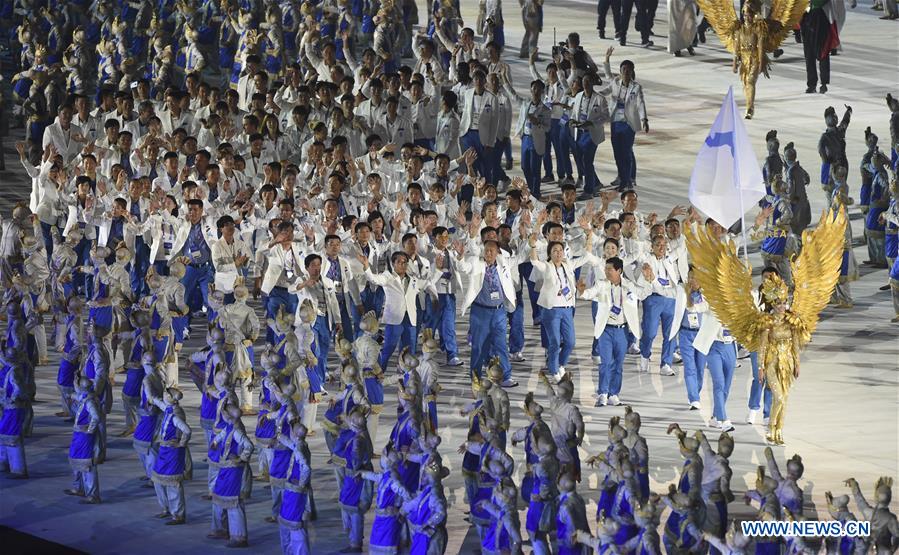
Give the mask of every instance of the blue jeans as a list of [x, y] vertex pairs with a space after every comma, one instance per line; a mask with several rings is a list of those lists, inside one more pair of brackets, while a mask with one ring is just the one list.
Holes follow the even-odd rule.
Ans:
[[514, 311], [508, 314], [509, 338], [509, 353], [519, 353], [523, 351], [525, 339], [524, 332], [524, 308], [522, 291], [516, 291], [516, 307]]
[[[575, 166], [578, 170], [578, 176], [581, 177], [580, 168], [577, 157], [576, 150], [576, 146], [573, 134], [573, 130], [566, 125], [562, 125], [560, 121], [560, 136], [559, 140], [561, 149], [563, 154], [563, 158], [566, 162], [569, 169], [569, 174], [565, 177], [572, 176], [573, 178], [573, 170], [570, 163], [570, 156], [574, 156]], [[560, 169], [558, 173], [562, 173]]]
[[52, 233], [53, 225], [42, 222], [40, 222], [40, 225], [48, 261], [49, 262], [52, 256], [53, 250], [53, 237]]
[[[318, 385], [324, 384], [327, 373], [327, 358], [330, 350], [331, 338], [331, 332], [328, 320], [326, 316], [318, 316], [313, 325], [313, 330], [315, 334], [314, 352], [318, 362], [315, 371], [318, 376]], [[315, 380], [310, 380], [313, 384]]]
[[611, 141], [618, 174], [619, 182], [620, 186], [623, 187], [635, 181], [636, 165], [633, 148], [636, 133], [627, 122], [612, 122], [611, 127]]
[[624, 357], [626, 356], [628, 346], [627, 341], [626, 327], [615, 327], [607, 325], [598, 340], [598, 348], [601, 361], [599, 368], [599, 380], [597, 394], [618, 395], [621, 389]]
[[678, 336], [680, 352], [683, 360], [684, 370], [684, 379], [689, 403], [696, 402], [700, 400], [699, 396], [703, 385], [706, 356], [693, 347], [693, 342], [699, 330], [685, 327], [681, 327]]
[[386, 369], [388, 363], [398, 346], [401, 352], [407, 346], [412, 353], [415, 353], [417, 346], [417, 327], [412, 325], [407, 314], [401, 324], [386, 324], [384, 331], [384, 339], [379, 358], [379, 364], [382, 369]]
[[594, 164], [597, 145], [593, 141], [589, 131], [579, 130], [575, 150], [575, 157], [579, 174], [584, 180], [584, 187], [583, 192], [589, 194], [594, 193], [598, 187], [599, 180], [595, 170]]
[[487, 153], [485, 146], [481, 142], [480, 136], [478, 130], [470, 130], [460, 137], [460, 147], [462, 152], [466, 152], [469, 148], [473, 148], [477, 155], [477, 158], [474, 163], [474, 167], [478, 174], [486, 179], [488, 183], [493, 183], [492, 176], [491, 154]]
[[203, 306], [208, 306], [208, 292], [209, 284], [213, 282], [214, 276], [213, 268], [211, 263], [207, 263], [199, 266], [187, 265], [185, 269], [185, 274], [181, 281], [184, 286], [185, 294], [185, 302], [192, 312], [198, 310]]
[[135, 295], [140, 296], [145, 295], [150, 291], [146, 281], [146, 275], [150, 265], [149, 257], [150, 253], [150, 247], [144, 242], [142, 237], [135, 237], [135, 247], [134, 258], [131, 262], [130, 279], [131, 288]]
[[773, 398], [773, 394], [766, 382], [759, 383], [758, 378], [759, 374], [758, 353], [754, 352], [750, 353], [752, 371], [752, 381], [750, 391], [748, 404], [750, 409], [759, 410], [763, 401], [764, 405], [763, 415], [765, 418], [769, 417], [772, 402]]
[[455, 331], [456, 313], [456, 299], [454, 294], [444, 293], [438, 295], [438, 308], [434, 312], [435, 316], [434, 321], [434, 329], [438, 330], [440, 335], [440, 348], [446, 352], [447, 360], [454, 358], [458, 355], [458, 349]]
[[558, 307], [550, 309], [544, 309], [541, 314], [541, 322], [546, 334], [547, 344], [546, 348], [547, 354], [547, 364], [548, 374], [554, 375], [558, 374], [559, 366], [563, 366], [567, 363], [574, 346], [575, 340], [573, 317], [573, 307]]
[[471, 358], [471, 371], [480, 378], [482, 374], [481, 369], [493, 355], [499, 357], [503, 373], [504, 380], [511, 379], [511, 367], [508, 356], [508, 319], [503, 305], [495, 308], [472, 304], [470, 314]]
[[[338, 300], [343, 338], [351, 342], [355, 339], [355, 335], [353, 331], [353, 320], [350, 314], [347, 302], [343, 296], [339, 294]], [[355, 312], [355, 307], [353, 309]]]
[[713, 386], [713, 416], [720, 421], [727, 421], [726, 403], [730, 390], [736, 364], [736, 343], [726, 343], [715, 341], [712, 345], [706, 359]]
[[535, 152], [533, 138], [529, 135], [522, 136], [521, 155], [521, 167], [531, 195], [536, 198], [540, 199], [540, 168], [541, 156]]
[[658, 331], [660, 319], [661, 320], [663, 340], [661, 361], [660, 366], [671, 365], [673, 360], [674, 343], [668, 339], [673, 320], [675, 300], [656, 294], [652, 294], [643, 301], [643, 308], [642, 331], [640, 342], [641, 357], [650, 358], [653, 343]]

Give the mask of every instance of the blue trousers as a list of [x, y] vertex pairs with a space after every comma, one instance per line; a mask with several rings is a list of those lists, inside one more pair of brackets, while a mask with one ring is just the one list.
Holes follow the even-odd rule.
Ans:
[[53, 250], [53, 242], [52, 229], [54, 226], [40, 221], [40, 225], [48, 261], [49, 262], [52, 256]]
[[[264, 304], [267, 318], [274, 319], [278, 313], [279, 308], [283, 307], [284, 312], [288, 314], [295, 314], [298, 304], [298, 296], [289, 292], [285, 287], [274, 287], [264, 300]], [[274, 331], [268, 326], [266, 337], [269, 344], [274, 344]]]
[[487, 153], [485, 147], [481, 142], [480, 136], [478, 130], [470, 130], [460, 137], [460, 147], [462, 152], [466, 152], [469, 148], [473, 148], [477, 155], [477, 158], [474, 163], [474, 167], [478, 174], [486, 179], [488, 183], [495, 183], [492, 179], [492, 166], [490, 157]]
[[618, 395], [621, 389], [624, 359], [627, 353], [627, 328], [606, 326], [598, 341], [599, 356], [602, 358], [599, 367], [599, 380], [597, 394]]
[[539, 292], [536, 290], [535, 285], [529, 278], [533, 270], [533, 265], [529, 262], [525, 262], [519, 265], [519, 272], [522, 279], [527, 285], [529, 299], [532, 315], [532, 325], [537, 326], [540, 322], [540, 312], [541, 308], [537, 303], [539, 296]]
[[511, 379], [511, 366], [508, 355], [508, 319], [504, 307], [491, 308], [478, 305], [472, 305], [470, 315], [471, 357], [471, 371], [480, 378], [482, 374], [481, 369], [488, 361], [490, 357], [495, 356], [499, 357], [504, 379]]
[[446, 293], [438, 294], [438, 308], [432, 313], [435, 315], [433, 329], [439, 331], [440, 337], [440, 347], [446, 353], [447, 361], [458, 356], [458, 349], [455, 331], [456, 313], [456, 299], [454, 294]]
[[736, 364], [736, 343], [726, 343], [715, 341], [712, 345], [706, 359], [713, 386], [713, 416], [720, 421], [727, 421], [726, 403], [730, 390]]
[[635, 181], [636, 165], [633, 149], [635, 137], [635, 132], [627, 122], [612, 122], [611, 127], [611, 141], [619, 179], [619, 186], [623, 187]]
[[[93, 294], [93, 279], [90, 279], [88, 275], [82, 272], [75, 272], [73, 279], [73, 283], [76, 290], [85, 294], [87, 298], [92, 298]], [[74, 249], [76, 253], [79, 266], [90, 265], [90, 257], [91, 241], [82, 238]]]
[[693, 342], [699, 330], [682, 327], [678, 333], [679, 347], [683, 361], [684, 369], [684, 379], [689, 403], [696, 402], [700, 400], [699, 396], [703, 385], [706, 356], [693, 347]]
[[407, 314], [401, 324], [386, 324], [384, 331], [384, 339], [379, 358], [379, 363], [382, 369], [386, 371], [388, 363], [398, 346], [401, 352], [405, 347], [409, 347], [410, 351], [414, 353], [417, 348], [417, 327], [412, 325]]
[[213, 282], [214, 276], [213, 266], [210, 262], [200, 266], [187, 265], [185, 274], [181, 281], [184, 286], [185, 292], [185, 302], [192, 312], [198, 310], [203, 306], [208, 306], [208, 292], [209, 284]]
[[572, 307], [560, 307], [549, 309], [543, 309], [541, 315], [541, 323], [546, 333], [547, 343], [546, 347], [547, 353], [547, 368], [549, 374], [556, 375], [559, 370], [559, 366], [563, 366], [567, 363], [575, 342], [575, 335], [573, 319], [574, 311]]
[[560, 179], [564, 177], [572, 175], [572, 169], [567, 146], [563, 139], [563, 133], [567, 135], [568, 131], [562, 127], [559, 119], [552, 119], [547, 138], [547, 146], [543, 158], [544, 174], [549, 177], [553, 176], [552, 154], [555, 153], [556, 167], [557, 172]]
[[576, 145], [572, 130], [566, 125], [562, 125], [560, 121], [560, 142], [561, 148], [569, 167], [571, 167], [570, 162], [570, 156], [574, 156], [575, 167], [578, 171], [578, 176], [582, 177], [578, 163], [576, 151]]
[[[351, 342], [355, 339], [353, 320], [349, 312], [348, 304], [345, 300], [342, 295], [338, 297], [338, 302], [340, 313], [341, 324], [343, 337]], [[356, 311], [355, 306], [352, 311]]]
[[773, 398], [773, 393], [767, 385], [767, 382], [759, 383], [758, 378], [759, 374], [758, 353], [752, 352], [750, 355], [750, 359], [752, 371], [752, 380], [748, 403], [750, 409], [759, 410], [764, 402], [763, 415], [766, 419], [769, 415]]
[[579, 176], [583, 177], [584, 181], [584, 188], [583, 192], [591, 194], [595, 192], [598, 187], [599, 180], [595, 170], [594, 163], [597, 146], [593, 141], [589, 131], [580, 130], [576, 141], [575, 150], [575, 158], [577, 165]]
[[145, 295], [150, 291], [146, 281], [146, 275], [150, 265], [150, 247], [144, 242], [142, 236], [135, 239], [135, 247], [134, 258], [131, 263], [130, 278], [131, 289], [137, 296], [141, 296]]
[[380, 287], [370, 285], [361, 291], [360, 297], [361, 296], [363, 307], [365, 311], [373, 311], [380, 317], [382, 313], [385, 300], [385, 295], [383, 289]]
[[313, 326], [313, 330], [315, 334], [315, 354], [318, 362], [315, 370], [318, 375], [319, 383], [324, 384], [327, 373], [327, 358], [330, 350], [331, 342], [331, 332], [329, 323], [326, 316], [318, 316]]
[[512, 313], [508, 313], [509, 339], [509, 353], [519, 353], [523, 351], [525, 341], [524, 330], [524, 308], [522, 291], [516, 291], [516, 308]]
[[[592, 344], [591, 351], [591, 356], [600, 356], [599, 347], [599, 338], [594, 337]], [[595, 301], [591, 301], [591, 317], [594, 322], [598, 311], [598, 303]]]
[[[504, 170], [502, 165], [503, 155], [507, 147], [511, 151], [511, 141], [508, 137], [504, 139], [497, 139], [493, 149], [490, 152], [491, 156], [492, 170], [491, 176], [492, 180], [487, 182], [496, 184], [499, 180], [508, 180], [508, 177]], [[511, 159], [511, 152], [509, 155]]]
[[537, 154], [532, 137], [529, 135], [522, 136], [521, 155], [521, 167], [531, 195], [536, 198], [540, 199], [540, 168], [541, 156]]
[[663, 340], [661, 362], [660, 366], [671, 365], [673, 360], [674, 343], [668, 339], [674, 317], [675, 299], [656, 294], [652, 294], [643, 301], [642, 332], [640, 340], [641, 357], [650, 358], [653, 343], [658, 332], [659, 322], [661, 320]]

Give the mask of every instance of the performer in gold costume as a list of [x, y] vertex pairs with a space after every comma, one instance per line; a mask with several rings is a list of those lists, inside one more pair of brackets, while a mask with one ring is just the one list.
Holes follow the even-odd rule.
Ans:
[[772, 444], [783, 444], [782, 434], [786, 404], [793, 381], [799, 376], [800, 353], [809, 342], [818, 322], [820, 312], [826, 305], [839, 277], [845, 228], [848, 224], [844, 208], [839, 206], [825, 212], [816, 228], [803, 233], [801, 253], [790, 262], [795, 288], [790, 302], [788, 286], [777, 276], [767, 277], [760, 289], [759, 307], [754, 301], [752, 294], [751, 267], [739, 258], [735, 242], [721, 240], [707, 228], [687, 228], [686, 243], [693, 263], [694, 273], [712, 310], [721, 322], [744, 347], [759, 354], [759, 381], [767, 379], [774, 396], [767, 439]]
[[734, 73], [739, 72], [747, 103], [745, 117], [750, 120], [754, 112], [755, 89], [757, 80], [761, 72], [768, 78], [770, 61], [767, 55], [779, 47], [786, 37], [800, 21], [808, 6], [808, 0], [772, 0], [769, 15], [766, 19], [761, 14], [761, 0], [746, 0], [742, 8], [742, 21], [738, 18], [731, 0], [696, 0], [707, 19], [713, 27], [725, 47], [734, 55], [733, 64]]

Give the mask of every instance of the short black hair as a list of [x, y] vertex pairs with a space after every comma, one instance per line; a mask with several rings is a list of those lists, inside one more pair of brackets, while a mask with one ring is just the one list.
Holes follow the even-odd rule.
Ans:
[[606, 260], [606, 265], [611, 265], [615, 270], [619, 271], [623, 271], [623, 261], [618, 257], [612, 257]]

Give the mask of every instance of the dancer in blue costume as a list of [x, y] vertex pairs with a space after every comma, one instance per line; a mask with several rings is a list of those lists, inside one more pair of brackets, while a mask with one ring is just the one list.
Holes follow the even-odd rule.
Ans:
[[218, 328], [214, 328], [207, 334], [207, 347], [191, 355], [191, 373], [194, 381], [201, 393], [200, 414], [201, 426], [205, 434], [207, 446], [211, 444], [214, 434], [214, 426], [216, 418], [216, 407], [220, 398], [214, 387], [214, 376], [217, 369], [228, 369], [224, 348], [224, 333]]
[[550, 405], [552, 416], [550, 427], [554, 439], [557, 445], [557, 456], [562, 467], [560, 472], [564, 474], [570, 473], [577, 482], [581, 480], [581, 465], [578, 449], [583, 441], [585, 428], [583, 418], [578, 407], [572, 401], [574, 388], [570, 379], [561, 379], [554, 388], [545, 374], [541, 372], [538, 376], [544, 385], [551, 401]]
[[642, 421], [639, 413], [634, 412], [630, 406], [625, 406], [625, 410], [624, 427], [627, 432], [627, 436], [623, 440], [624, 447], [628, 450], [630, 459], [634, 465], [637, 479], [639, 486], [639, 501], [644, 503], [650, 494], [648, 471], [649, 458], [648, 445], [645, 438], [639, 434], [642, 423]]
[[557, 555], [584, 555], [586, 547], [580, 536], [585, 533], [589, 539], [589, 527], [584, 499], [576, 492], [576, 481], [571, 475], [563, 474], [559, 480], [558, 486], [560, 494], [558, 500], [558, 509], [556, 519]]
[[[678, 424], [674, 423], [668, 426], [667, 434], [674, 433], [678, 440], [680, 452], [684, 460], [677, 486], [671, 484], [675, 492], [685, 496], [674, 498], [670, 495], [663, 498], [664, 502], [673, 509], [666, 523], [663, 539], [666, 549], [685, 548], [690, 548], [702, 541], [701, 530], [705, 521], [705, 506], [701, 501], [701, 486], [704, 466], [699, 451], [700, 442], [686, 435]], [[691, 524], [699, 526], [700, 530], [699, 535], [690, 532], [688, 523], [683, 522], [685, 517], [701, 510], [702, 514], [701, 518]]]
[[362, 316], [359, 326], [361, 333], [353, 343], [353, 355], [361, 368], [367, 397], [371, 406], [372, 411], [368, 418], [369, 434], [373, 442], [377, 441], [378, 426], [384, 402], [383, 369], [379, 363], [379, 358], [381, 347], [376, 338], [379, 332], [379, 322], [377, 316], [372, 310]]
[[660, 538], [658, 532], [658, 528], [660, 521], [660, 510], [659, 505], [661, 498], [654, 493], [643, 503], [634, 509], [633, 516], [639, 532], [625, 544], [619, 547], [619, 552], [632, 553], [639, 555], [661, 555]]
[[74, 295], [66, 299], [65, 336], [64, 345], [57, 375], [57, 386], [60, 393], [62, 408], [56, 415], [67, 419], [72, 418], [73, 410], [71, 403], [74, 391], [74, 384], [76, 372], [80, 366], [80, 360], [84, 353], [83, 323], [83, 315], [84, 301], [82, 297]]
[[180, 390], [173, 388], [168, 388], [160, 399], [156, 399], [155, 403], [162, 412], [159, 434], [159, 450], [154, 462], [152, 474], [157, 500], [163, 510], [156, 518], [171, 518], [166, 525], [179, 525], [186, 523], [186, 515], [183, 480], [191, 478], [191, 458], [188, 445], [192, 432], [190, 427], [186, 422], [186, 416], [179, 403], [183, 396]]
[[394, 555], [398, 553], [403, 536], [404, 516], [400, 509], [404, 503], [410, 500], [412, 495], [406, 488], [398, 471], [401, 456], [399, 452], [388, 447], [381, 456], [380, 460], [381, 472], [358, 471], [357, 475], [374, 484], [376, 488], [375, 499], [375, 515], [371, 528], [369, 543], [369, 553], [373, 555]]
[[351, 435], [345, 443], [344, 452], [346, 471], [339, 492], [339, 500], [344, 530], [348, 536], [348, 546], [340, 551], [344, 553], [363, 553], [363, 543], [364, 517], [372, 502], [373, 489], [370, 483], [361, 476], [360, 471], [371, 471], [372, 446], [367, 430], [363, 407], [357, 407], [347, 418], [348, 429]]
[[[746, 492], [745, 497], [746, 503], [749, 504], [753, 501], [757, 502], [759, 506], [756, 520], [762, 521], [767, 520], [782, 520], [782, 513], [781, 506], [776, 494], [777, 482], [770, 477], [766, 476], [764, 466], [759, 466], [757, 470], [756, 488]], [[773, 536], [756, 538], [755, 545], [755, 555], [780, 555], [782, 539]]]
[[126, 429], [118, 437], [124, 437], [132, 435], [136, 428], [138, 420], [138, 411], [141, 401], [141, 394], [142, 384], [145, 374], [142, 363], [144, 353], [153, 353], [153, 344], [150, 330], [151, 314], [147, 311], [134, 309], [129, 318], [132, 327], [134, 328], [130, 351], [128, 358], [125, 362], [126, 379], [122, 386], [122, 402], [125, 414]]
[[291, 384], [291, 378], [281, 370], [285, 362], [285, 358], [277, 352], [269, 351], [262, 354], [261, 363], [263, 371], [262, 390], [254, 435], [259, 451], [258, 461], [259, 467], [259, 479], [268, 480], [272, 453], [278, 432], [274, 420], [269, 417], [277, 403], [274, 391]]
[[493, 459], [490, 463], [489, 473], [498, 481], [489, 500], [482, 500], [478, 502], [477, 507], [489, 516], [489, 522], [481, 541], [481, 554], [486, 555], [500, 555], [508, 553], [521, 553], [522, 539], [520, 533], [520, 524], [516, 505], [518, 492], [510, 477], [504, 476], [505, 470], [501, 462]]
[[[702, 430], [696, 432], [695, 437], [699, 441], [702, 452], [703, 466], [702, 485], [702, 498], [706, 505], [706, 523], [704, 530], [720, 539], [724, 538], [728, 525], [728, 503], [734, 500], [734, 496], [730, 489], [730, 483], [732, 472], [729, 463], [729, 458], [733, 451], [734, 445], [733, 438], [726, 432], [719, 436], [717, 453], [712, 449]], [[717, 547], [713, 546], [709, 549], [713, 555], [718, 553]]]
[[[398, 416], [390, 435], [390, 445], [392, 449], [401, 452], [408, 452], [415, 445], [417, 446], [419, 438], [422, 432], [422, 417], [420, 391], [417, 386], [410, 382], [410, 386], [399, 390], [401, 412]], [[410, 491], [417, 491], [419, 486], [419, 479], [421, 471], [419, 464], [413, 460], [407, 459], [399, 463], [397, 470], [404, 486]]]
[[213, 439], [211, 448], [219, 451], [218, 473], [212, 492], [212, 532], [206, 536], [212, 539], [229, 539], [227, 547], [248, 547], [248, 540], [244, 502], [248, 488], [246, 483], [252, 480], [249, 461], [255, 448], [247, 435], [241, 420], [241, 412], [238, 406], [230, 405], [223, 413], [224, 427]]
[[28, 473], [24, 445], [24, 426], [28, 415], [31, 410], [31, 397], [26, 383], [27, 361], [22, 350], [8, 345], [3, 352], [0, 371], [0, 471], [7, 473], [11, 478], [22, 479], [28, 478]]
[[75, 418], [69, 452], [69, 462], [73, 472], [73, 478], [72, 487], [63, 491], [68, 495], [84, 497], [79, 503], [86, 504], [100, 504], [100, 492], [98, 470], [99, 435], [98, 430], [100, 422], [100, 411], [96, 397], [93, 390], [93, 384], [87, 377], [82, 377], [75, 384], [74, 414]]
[[[279, 442], [276, 435], [276, 441], [272, 447], [269, 473], [272, 502], [272, 513], [270, 517], [266, 517], [266, 521], [275, 523], [280, 512], [283, 492], [288, 478], [288, 474], [291, 457], [291, 450]], [[292, 383], [271, 389], [274, 397], [276, 409], [266, 415], [274, 424], [276, 433], [280, 436], [290, 436], [293, 424], [300, 421], [300, 416], [293, 398], [296, 393], [296, 388]]]
[[290, 457], [278, 517], [280, 540], [282, 551], [285, 555], [307, 555], [311, 554], [306, 524], [312, 517], [310, 451], [306, 441], [307, 429], [301, 422], [294, 422], [291, 427], [289, 436], [279, 433], [278, 442], [290, 451]]
[[557, 486], [560, 465], [556, 456], [556, 446], [550, 434], [537, 436], [535, 448], [538, 459], [532, 466], [533, 472], [533, 480], [531, 492], [522, 492], [523, 497], [527, 495], [528, 505], [526, 527], [531, 540], [532, 551], [534, 555], [549, 555], [551, 551], [548, 536], [555, 524], [555, 518], [559, 493]]
[[164, 373], [154, 359], [152, 352], [144, 352], [141, 359], [141, 365], [144, 375], [141, 383], [140, 396], [140, 402], [137, 408], [138, 422], [133, 435], [132, 444], [140, 459], [145, 475], [140, 479], [145, 480], [150, 480], [158, 450], [157, 433], [157, 427], [160, 423], [159, 416], [161, 412], [157, 406], [156, 402], [161, 399], [165, 388]]
[[411, 535], [411, 542], [409, 550], [411, 555], [441, 555], [445, 552], [448, 538], [446, 527], [447, 513], [447, 502], [444, 492], [442, 480], [449, 475], [449, 470], [436, 460], [432, 460], [424, 466], [421, 481], [421, 487], [416, 496], [404, 504], [403, 508]]
[[97, 397], [97, 401], [100, 419], [97, 432], [98, 438], [98, 463], [105, 461], [107, 441], [106, 417], [111, 411], [113, 403], [113, 397], [110, 376], [111, 357], [107, 347], [106, 337], [109, 330], [89, 323], [88, 327], [89, 343], [79, 375], [92, 381], [92, 389]]
[[591, 466], [598, 466], [600, 471], [600, 496], [597, 502], [597, 520], [602, 514], [607, 516], [611, 514], [613, 503], [617, 493], [618, 485], [615, 467], [622, 454], [628, 452], [623, 442], [626, 437], [626, 431], [620, 426], [618, 417], [612, 417], [609, 421], [608, 438], [609, 444], [604, 452], [591, 457], [584, 462]]
[[331, 400], [322, 422], [326, 443], [331, 454], [331, 461], [335, 466], [335, 476], [338, 488], [342, 486], [346, 470], [345, 449], [348, 438], [352, 436], [352, 432], [347, 428], [347, 422], [352, 411], [359, 407], [367, 413], [369, 405], [365, 394], [364, 386], [359, 382], [358, 370], [352, 361], [349, 361], [342, 366], [341, 380], [344, 385], [344, 390]]
[[[673, 555], [685, 555], [695, 553], [703, 553], [707, 550], [702, 531], [705, 519], [705, 507], [698, 495], [679, 491], [675, 484], [670, 484], [668, 495], [661, 496], [662, 502], [671, 509], [672, 513], [667, 522], [664, 532], [663, 541], [667, 553]], [[673, 527], [672, 522], [677, 522]]]

